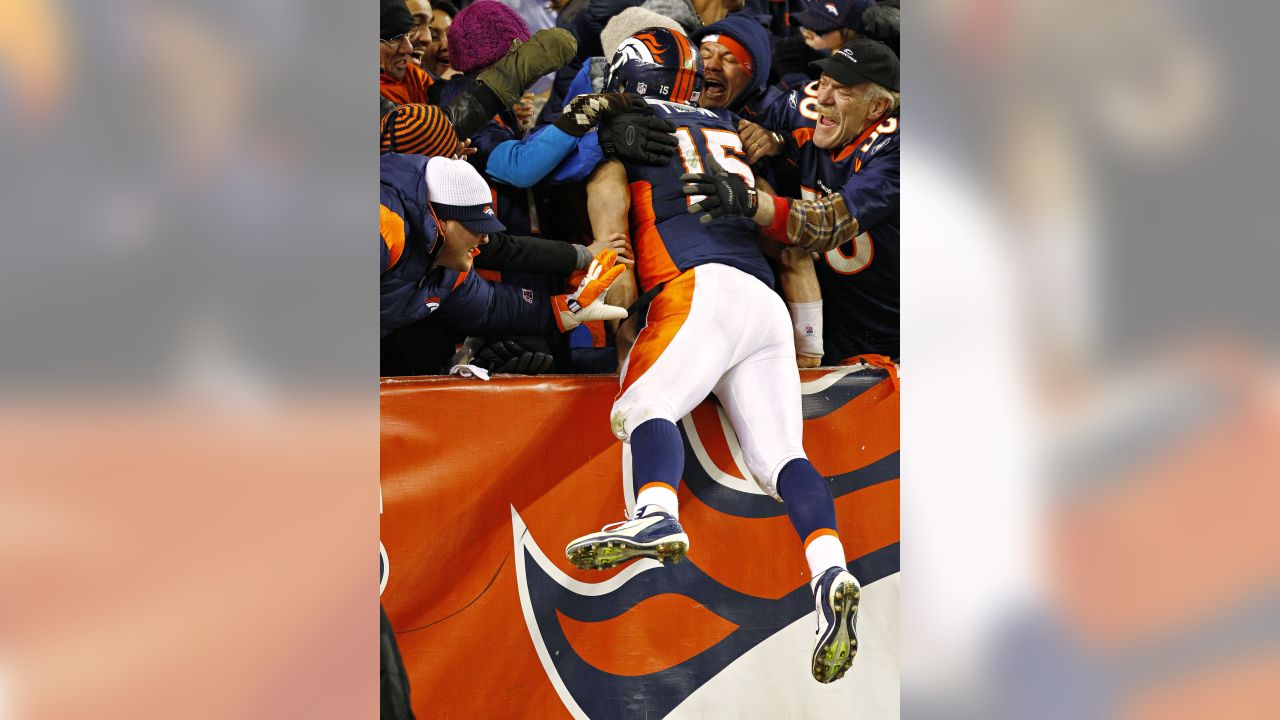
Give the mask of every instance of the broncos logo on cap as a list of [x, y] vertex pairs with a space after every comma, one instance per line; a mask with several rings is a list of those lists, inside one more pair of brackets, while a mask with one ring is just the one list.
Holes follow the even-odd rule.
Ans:
[[824, 8], [830, 13], [837, 16], [839, 15], [838, 9], [834, 3], [829, 2], [824, 4]]
[[[688, 560], [667, 568], [648, 558], [605, 573], [579, 571], [567, 564], [557, 546], [563, 529], [540, 522], [539, 513], [510, 508], [515, 568], [524, 618], [543, 668], [564, 705], [576, 717], [664, 717], [732, 663], [770, 637], [814, 611], [803, 553], [782, 504], [762, 492], [746, 471], [736, 439], [721, 409], [706, 403], [680, 423], [687, 464], [681, 489], [681, 519], [692, 539]], [[859, 454], [825, 449], [810, 454], [829, 477], [838, 512], [850, 526], [854, 517], [896, 511], [898, 467], [896, 442]], [[866, 412], [884, 398], [885, 383], [879, 370], [838, 370], [808, 386], [803, 405], [806, 421]], [[897, 525], [845, 538], [852, 571], [866, 585], [899, 571]], [[631, 507], [630, 461], [624, 445], [623, 488]], [[555, 547], [554, 560], [542, 547]], [[600, 492], [617, 493], [616, 484]], [[792, 660], [803, 667], [804, 656]]]
[[[702, 67], [701, 58], [688, 39], [681, 33], [664, 28], [650, 28], [639, 31], [620, 43], [614, 54], [606, 84], [611, 87], [619, 81], [627, 82], [630, 91], [651, 97], [658, 97], [680, 103], [696, 102], [702, 86]], [[642, 84], [647, 90], [661, 88], [661, 95], [638, 90]]]

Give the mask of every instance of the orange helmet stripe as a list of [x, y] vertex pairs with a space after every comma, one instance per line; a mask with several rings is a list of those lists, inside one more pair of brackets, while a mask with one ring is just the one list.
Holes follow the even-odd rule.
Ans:
[[693, 84], [693, 73], [684, 68], [691, 60], [691, 46], [683, 35], [672, 32], [677, 49], [679, 62], [672, 97], [676, 102], [687, 102], [692, 92]]

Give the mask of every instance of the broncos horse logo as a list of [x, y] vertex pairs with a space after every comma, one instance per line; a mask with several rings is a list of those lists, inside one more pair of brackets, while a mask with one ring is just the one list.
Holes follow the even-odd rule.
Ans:
[[[662, 28], [653, 28], [639, 32], [620, 43], [610, 64], [606, 86], [613, 88], [625, 67], [631, 67], [639, 76], [656, 72], [662, 75], [661, 81], [656, 74], [643, 82], [650, 88], [662, 90], [657, 95], [676, 102], [687, 102], [696, 100], [700, 85], [700, 58], [687, 38], [682, 34]], [[643, 94], [654, 95], [640, 90], [638, 84], [630, 90]]]
[[[746, 472], [733, 431], [717, 405], [705, 404], [680, 423], [687, 457], [681, 493], [681, 519], [692, 539], [688, 560], [667, 568], [647, 558], [607, 573], [585, 573], [569, 566], [559, 552], [559, 528], [539, 524], [511, 506], [513, 555], [523, 618], [542, 665], [566, 709], [577, 718], [664, 717], [734, 661], [814, 610], [802, 553], [782, 504], [764, 494]], [[866, 585], [898, 572], [897, 486], [898, 470], [896, 406], [894, 402], [891, 439], [858, 438], [857, 448], [833, 443], [809, 449], [812, 459], [829, 479], [842, 524], [850, 570]], [[890, 393], [881, 371], [847, 368], [805, 385], [804, 419], [846, 426], [845, 418], [883, 409], [878, 403]], [[623, 449], [623, 489], [631, 508], [629, 458]], [[894, 522], [878, 526], [857, 520], [883, 513], [893, 514]], [[599, 490], [601, 494], [616, 493], [616, 485]], [[542, 547], [555, 547], [553, 560]]]
[[[763, 494], [746, 472], [736, 441], [718, 406], [706, 402], [681, 422], [686, 458], [680, 517], [692, 540], [687, 560], [666, 568], [647, 560], [605, 572], [579, 570], [568, 563], [560, 548], [583, 532], [616, 519], [630, 481], [626, 446], [615, 441], [607, 422], [617, 380], [603, 377], [511, 378], [479, 385], [439, 378], [388, 378], [381, 383], [381, 475], [386, 504], [379, 533], [393, 568], [381, 598], [403, 654], [418, 716], [554, 718], [721, 717], [729, 713], [795, 717], [854, 709], [871, 718], [897, 713], [896, 606], [898, 555], [898, 397], [884, 371], [863, 366], [802, 373], [806, 453], [831, 482], [846, 559], [864, 585], [859, 658], [844, 681], [820, 687], [809, 677], [807, 652], [813, 629], [804, 554], [781, 504]], [[457, 443], [457, 423], [503, 416], [505, 431], [497, 442]], [[568, 438], [556, 430], [567, 418], [590, 419]]]

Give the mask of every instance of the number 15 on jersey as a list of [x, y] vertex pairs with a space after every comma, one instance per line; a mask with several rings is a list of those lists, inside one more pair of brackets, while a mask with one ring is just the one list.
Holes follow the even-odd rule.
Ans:
[[[730, 130], [695, 128], [701, 135], [702, 144], [719, 165], [728, 172], [740, 176], [748, 187], [755, 187], [755, 178], [746, 160], [741, 139], [737, 133]], [[682, 163], [687, 173], [704, 173], [703, 155], [695, 141], [692, 128], [680, 127], [674, 133], [678, 141]], [[692, 195], [685, 198], [688, 206], [705, 199], [705, 195]]]

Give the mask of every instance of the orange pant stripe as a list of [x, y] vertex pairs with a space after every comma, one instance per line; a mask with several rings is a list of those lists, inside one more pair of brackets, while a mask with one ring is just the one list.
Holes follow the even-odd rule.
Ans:
[[826, 536], [832, 536], [838, 538], [838, 534], [835, 530], [827, 528], [819, 528], [811, 533], [804, 541], [803, 545], [806, 550], [811, 543], [819, 537]]
[[694, 292], [694, 270], [689, 270], [667, 284], [650, 305], [645, 326], [640, 333], [628, 356], [626, 375], [622, 380], [619, 396], [638, 380], [653, 366], [672, 341], [687, 319], [690, 311]]

